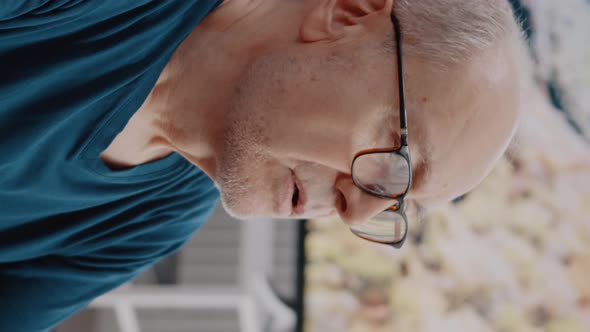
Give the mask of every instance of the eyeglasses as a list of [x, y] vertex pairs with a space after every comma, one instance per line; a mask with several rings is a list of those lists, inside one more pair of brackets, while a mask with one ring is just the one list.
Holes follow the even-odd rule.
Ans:
[[356, 186], [367, 194], [383, 199], [396, 201], [393, 205], [370, 220], [362, 224], [351, 227], [351, 231], [356, 235], [369, 241], [392, 246], [399, 249], [403, 246], [408, 233], [408, 224], [405, 212], [404, 198], [409, 191], [412, 181], [412, 170], [407, 139], [407, 117], [405, 107], [405, 95], [401, 40], [401, 31], [398, 19], [392, 13], [391, 18], [395, 31], [397, 60], [400, 116], [400, 147], [396, 149], [381, 149], [365, 150], [358, 153], [353, 160], [351, 171], [353, 181]]

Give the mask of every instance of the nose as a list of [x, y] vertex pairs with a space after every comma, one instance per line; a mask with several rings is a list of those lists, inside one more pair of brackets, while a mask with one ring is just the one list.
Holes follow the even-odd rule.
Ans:
[[395, 202], [376, 197], [364, 192], [353, 183], [351, 176], [341, 176], [336, 179], [335, 186], [337, 193], [335, 208], [343, 222], [349, 225], [361, 224], [383, 211]]

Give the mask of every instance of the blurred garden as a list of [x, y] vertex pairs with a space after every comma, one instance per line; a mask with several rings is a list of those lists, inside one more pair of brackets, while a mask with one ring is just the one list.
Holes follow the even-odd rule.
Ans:
[[346, 332], [454, 332], [458, 331], [543, 332], [590, 332], [590, 43], [587, 35], [590, 31], [590, 2], [583, 0], [526, 0], [513, 2], [530, 38], [531, 68], [523, 107], [526, 111], [515, 142], [491, 174], [478, 188], [461, 199], [433, 211], [423, 221], [410, 221], [410, 238], [401, 251], [360, 241], [341, 222], [334, 220], [309, 221], [306, 241], [305, 332], [341, 331]]

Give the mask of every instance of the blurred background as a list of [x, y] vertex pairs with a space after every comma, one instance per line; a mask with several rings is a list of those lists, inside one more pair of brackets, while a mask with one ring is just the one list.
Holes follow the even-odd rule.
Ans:
[[528, 36], [533, 67], [529, 71], [526, 111], [516, 142], [487, 179], [476, 190], [448, 205], [433, 211], [425, 220], [412, 222], [410, 240], [400, 252], [360, 241], [338, 220], [315, 220], [296, 222], [258, 221], [245, 223], [230, 219], [220, 208], [181, 252], [160, 262], [132, 283], [94, 301], [89, 308], [57, 328], [56, 332], [86, 331], [91, 332], [321, 332], [332, 331], [363, 332], [420, 331], [590, 332], [590, 61], [590, 0], [513, 0], [512, 4]]

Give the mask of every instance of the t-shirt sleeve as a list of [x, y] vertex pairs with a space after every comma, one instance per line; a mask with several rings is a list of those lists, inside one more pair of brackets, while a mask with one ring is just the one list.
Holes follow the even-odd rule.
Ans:
[[[84, 307], [95, 298], [131, 280], [160, 259], [177, 251], [189, 238], [186, 227], [176, 229], [172, 228], [163, 232], [143, 234], [114, 245], [103, 248], [95, 252], [72, 257], [50, 256], [30, 261], [0, 265], [0, 331], [23, 332], [47, 331]], [[179, 239], [178, 234], [185, 234]]]

